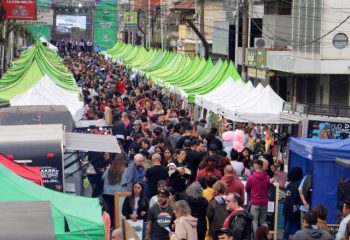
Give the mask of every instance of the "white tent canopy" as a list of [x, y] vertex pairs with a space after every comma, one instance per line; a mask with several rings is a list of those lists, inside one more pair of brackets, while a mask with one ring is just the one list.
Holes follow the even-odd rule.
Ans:
[[260, 84], [254, 88], [251, 82], [245, 83], [241, 81], [234, 81], [229, 78], [223, 84], [213, 91], [207, 94], [196, 97], [196, 104], [205, 108], [217, 114], [221, 114], [231, 120], [238, 122], [271, 123], [275, 123], [279, 124], [286, 123], [295, 123], [279, 117], [281, 112], [282, 112], [284, 100], [277, 95], [269, 85], [265, 88]]
[[234, 81], [230, 76], [227, 80], [218, 87], [212, 91], [204, 95], [200, 95], [196, 96], [195, 103], [200, 106], [204, 107], [211, 111], [218, 114], [218, 110], [220, 106], [220, 103], [227, 101], [233, 96], [237, 96], [240, 92], [241, 91], [246, 88], [247, 90], [251, 85], [252, 89], [254, 87], [250, 84], [244, 84], [243, 80]]
[[29, 89], [23, 93], [17, 95], [13, 98], [10, 101], [11, 106], [17, 106], [40, 105], [63, 105], [67, 107], [72, 115], [73, 119], [77, 120], [81, 119], [83, 112], [83, 102], [79, 101], [79, 96], [76, 94], [70, 93], [58, 86], [51, 80], [49, 76], [45, 75], [39, 82]]

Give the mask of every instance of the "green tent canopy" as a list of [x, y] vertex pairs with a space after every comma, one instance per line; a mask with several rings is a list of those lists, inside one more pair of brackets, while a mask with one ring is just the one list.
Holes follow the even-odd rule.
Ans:
[[148, 79], [155, 83], [175, 90], [175, 92], [181, 93], [183, 97], [187, 98], [189, 103], [194, 103], [196, 95], [200, 95], [205, 94], [215, 89], [223, 83], [226, 79], [231, 78], [236, 81], [241, 78], [231, 61], [229, 62], [220, 60], [214, 64], [211, 58], [207, 60], [196, 57], [192, 59], [189, 57], [178, 53], [153, 49], [147, 50], [143, 47], [117, 42], [114, 47], [106, 52], [113, 59], [118, 59], [120, 63], [134, 70], [143, 72]]
[[104, 225], [102, 217], [102, 211], [98, 199], [92, 198], [73, 196], [48, 189], [33, 183], [17, 175], [0, 163], [0, 187], [1, 191], [0, 198], [0, 202], [26, 202], [49, 201], [53, 218], [55, 236], [56, 240], [73, 240], [90, 239], [99, 240], [104, 239]]
[[79, 89], [74, 80], [72, 73], [65, 67], [57, 53], [49, 49], [39, 41], [33, 47], [23, 52], [18, 60], [14, 61], [11, 66], [0, 80], [0, 94], [1, 98], [8, 100], [12, 99], [16, 95], [24, 92], [33, 86], [46, 75], [55, 82], [55, 84], [67, 91], [78, 94], [79, 93]]

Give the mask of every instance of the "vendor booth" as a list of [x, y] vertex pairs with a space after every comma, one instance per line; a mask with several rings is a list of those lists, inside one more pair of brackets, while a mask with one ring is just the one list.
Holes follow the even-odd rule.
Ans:
[[[105, 239], [104, 235], [104, 225], [102, 217], [102, 210], [98, 199], [92, 198], [73, 196], [48, 189], [33, 183], [19, 176], [1, 164], [0, 165], [0, 187], [1, 191], [0, 198], [0, 203], [17, 202], [49, 202], [52, 217], [51, 221], [48, 221], [44, 224], [49, 224], [53, 223], [53, 227], [56, 240], [100, 239]], [[35, 214], [35, 216], [42, 214], [41, 210], [37, 208], [28, 208], [27, 212]], [[2, 230], [0, 233], [0, 239], [12, 239], [4, 236]], [[38, 229], [38, 233], [46, 229], [48, 226], [43, 225], [41, 230]], [[36, 239], [53, 239], [51, 238], [38, 238]], [[20, 239], [34, 239], [25, 237]], [[22, 227], [19, 223], [16, 227]], [[33, 223], [32, 227], [37, 227]], [[28, 229], [26, 230], [30, 231], [33, 229]], [[35, 218], [32, 219], [36, 222]], [[4, 224], [2, 220], [2, 225]]]
[[[350, 157], [350, 139], [342, 140], [305, 139], [291, 138], [289, 145], [290, 154], [289, 161], [289, 169], [299, 166], [303, 169], [304, 174], [311, 174], [312, 178], [312, 196], [311, 194], [312, 208], [320, 204], [324, 206], [328, 209], [328, 223], [336, 223], [341, 212], [341, 209], [343, 198], [338, 196], [344, 195], [344, 191], [350, 191], [350, 189], [343, 189], [345, 185], [344, 186], [343, 182], [350, 179], [350, 172], [347, 164], [344, 164], [344, 161], [349, 161]], [[341, 158], [343, 161], [339, 161]]]

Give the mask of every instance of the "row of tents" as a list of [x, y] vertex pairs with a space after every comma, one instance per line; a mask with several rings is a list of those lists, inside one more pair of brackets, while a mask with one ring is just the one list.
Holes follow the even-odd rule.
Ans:
[[104, 52], [105, 55], [133, 70], [143, 74], [154, 83], [163, 86], [173, 92], [178, 94], [189, 103], [198, 105], [215, 113], [220, 114], [231, 120], [238, 122], [273, 123], [292, 123], [288, 120], [279, 118], [282, 111], [284, 100], [279, 97], [269, 85], [264, 87], [260, 84], [255, 87], [250, 81], [244, 82], [231, 61], [223, 61], [219, 59], [215, 64], [211, 58], [207, 60], [203, 58], [195, 57], [193, 59], [188, 56], [173, 52], [154, 49], [147, 50], [143, 47], [117, 42], [114, 47]]
[[9, 101], [11, 106], [46, 105], [63, 105], [67, 107], [71, 113], [73, 118], [77, 119], [81, 118], [83, 103], [80, 99], [80, 95], [81, 89], [78, 87], [72, 74], [63, 63], [61, 58], [54, 50], [50, 49], [38, 41], [34, 46], [22, 52], [20, 58], [12, 62], [11, 66], [0, 80], [0, 94], [2, 101]]
[[[44, 210], [30, 203], [48, 203], [54, 239], [64, 240], [85, 239], [105, 239], [104, 223], [102, 217], [102, 209], [98, 199], [85, 197], [74, 196], [49, 189], [42, 186], [43, 181], [39, 167], [31, 167], [18, 164], [14, 161], [0, 154], [0, 208], [15, 208], [18, 213], [22, 205], [28, 203], [24, 208], [22, 218], [30, 216], [29, 222], [26, 226], [31, 226], [30, 222], [43, 222], [39, 218], [43, 217]], [[22, 52], [20, 58], [12, 62], [11, 66], [0, 80], [0, 92], [1, 102], [9, 102], [11, 106], [22, 106], [43, 105], [63, 105], [67, 107], [74, 119], [80, 119], [82, 115], [83, 103], [80, 99], [81, 90], [77, 85], [72, 74], [65, 66], [62, 60], [55, 50], [47, 47], [39, 40], [35, 45]], [[16, 223], [12, 225], [8, 223], [2, 226], [10, 229], [0, 228], [0, 238], [9, 239], [14, 239], [20, 236], [22, 231], [21, 226], [18, 225], [20, 219], [15, 219]], [[40, 237], [38, 228], [29, 228], [22, 230], [26, 232], [25, 238], [32, 239], [50, 239]], [[40, 229], [51, 229], [46, 226], [40, 226]], [[34, 114], [32, 118], [40, 118], [39, 115]], [[13, 213], [9, 218], [16, 217]], [[44, 225], [50, 225], [47, 221]]]

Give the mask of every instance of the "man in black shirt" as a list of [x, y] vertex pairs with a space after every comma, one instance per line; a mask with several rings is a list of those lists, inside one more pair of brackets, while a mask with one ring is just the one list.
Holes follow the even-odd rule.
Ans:
[[152, 167], [146, 170], [145, 176], [145, 180], [147, 185], [147, 195], [149, 199], [155, 195], [157, 194], [157, 185], [158, 181], [163, 180], [167, 180], [168, 178], [168, 172], [167, 168], [162, 165], [161, 164], [161, 155], [157, 153], [156, 153], [152, 155]]
[[158, 193], [158, 203], [153, 206], [149, 211], [147, 217], [147, 222], [146, 235], [145, 240], [169, 240], [169, 233], [170, 229], [169, 229], [171, 222], [171, 217], [173, 213], [173, 209], [169, 204], [169, 198], [170, 194], [168, 190], [161, 189]]
[[201, 144], [197, 138], [193, 138], [190, 143], [190, 147], [189, 148], [185, 148], [186, 154], [186, 156], [185, 161], [191, 171], [191, 182], [195, 181], [198, 168], [198, 167], [200, 163], [203, 159], [201, 155], [196, 150], [197, 145]]
[[184, 147], [183, 145], [184, 145], [185, 140], [191, 140], [193, 131], [193, 127], [190, 125], [185, 128], [185, 132], [184, 133], [177, 143], [175, 148], [178, 149], [180, 149]]

